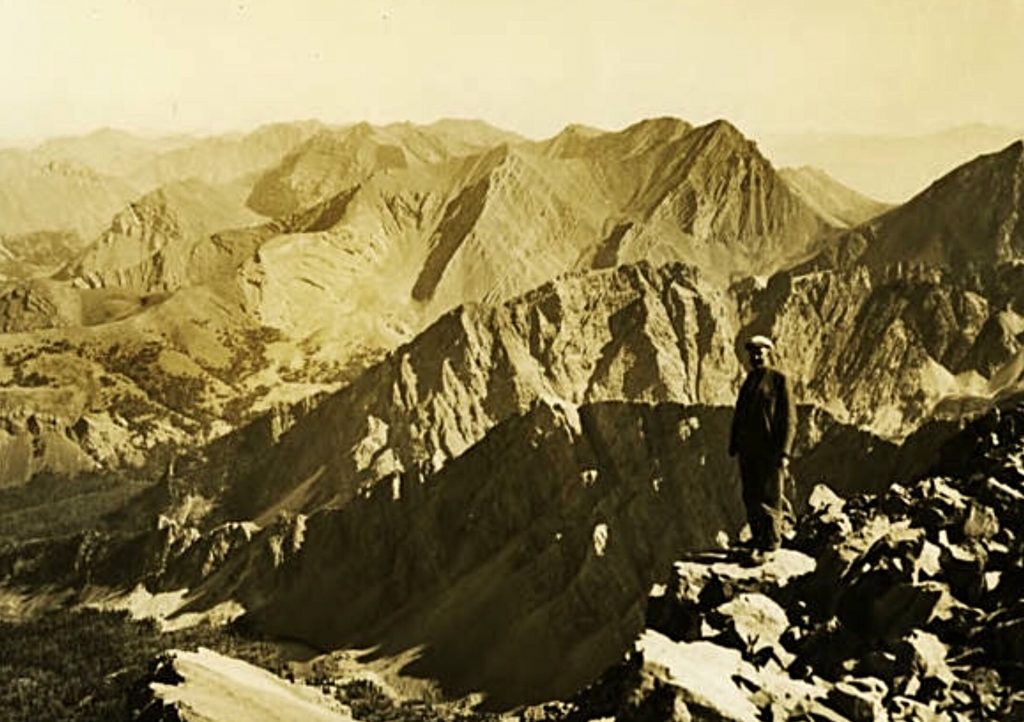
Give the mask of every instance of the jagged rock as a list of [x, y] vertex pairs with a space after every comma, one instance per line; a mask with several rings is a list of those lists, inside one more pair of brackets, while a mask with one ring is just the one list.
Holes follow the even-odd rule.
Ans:
[[893, 646], [897, 661], [903, 674], [913, 674], [919, 676], [922, 680], [935, 681], [944, 687], [951, 685], [955, 678], [946, 661], [947, 647], [936, 635], [916, 629]]
[[845, 679], [837, 682], [828, 695], [828, 704], [847, 717], [853, 722], [888, 722], [888, 716], [883, 701], [888, 693], [888, 687], [880, 680], [868, 677]]
[[979, 629], [974, 637], [974, 642], [983, 646], [987, 656], [994, 660], [1011, 661], [1024, 659], [1024, 616], [1016, 618], [999, 619], [986, 628]]
[[734, 678], [747, 668], [739, 652], [721, 647], [707, 642], [675, 643], [653, 632], [645, 632], [637, 644], [644, 661], [642, 675], [649, 681], [641, 686], [641, 691], [654, 690], [654, 679], [672, 688], [675, 693], [674, 707], [682, 705], [689, 709], [689, 714], [700, 718], [744, 722], [754, 722], [759, 716], [758, 708], [750, 701], [745, 691], [734, 682]]
[[963, 526], [962, 532], [965, 538], [972, 540], [987, 540], [997, 536], [1000, 530], [999, 520], [993, 509], [977, 502], [971, 502]]
[[851, 521], [844, 511], [845, 501], [827, 486], [823, 484], [816, 484], [808, 499], [808, 512], [800, 518], [796, 527], [793, 544], [796, 548], [806, 551], [816, 551], [829, 540], [848, 535], [852, 530]]
[[918, 487], [916, 497], [915, 512], [912, 518], [914, 525], [924, 528], [936, 534], [941, 530], [947, 529], [962, 524], [967, 512], [967, 498], [941, 478], [933, 478]]
[[819, 714], [821, 719], [833, 719], [821, 703], [827, 691], [823, 686], [794, 680], [784, 673], [772, 668], [758, 669], [743, 659], [738, 651], [724, 648], [708, 642], [674, 643], [655, 632], [647, 631], [641, 637], [637, 646], [643, 656], [643, 674], [672, 688], [674, 692], [672, 709], [678, 710], [684, 704], [694, 720], [752, 721], [764, 719], [761, 710], [784, 710], [788, 715]]
[[697, 560], [675, 562], [673, 569], [676, 587], [687, 590], [687, 596], [691, 596], [694, 590], [703, 590], [709, 582], [715, 580], [741, 591], [758, 591], [771, 588], [780, 589], [815, 570], [816, 564], [814, 559], [799, 551], [783, 548], [767, 556], [764, 563], [755, 567], [723, 556], [711, 557], [705, 561]]
[[[695, 555], [692, 560], [675, 562], [669, 585], [650, 596], [646, 614], [647, 626], [677, 641], [699, 639], [705, 632], [708, 613], [717, 608], [720, 621], [736, 613], [747, 618], [748, 612], [756, 616], [757, 606], [771, 619], [778, 621], [778, 605], [759, 591], [779, 592], [792, 581], [813, 571], [813, 560], [793, 550], [780, 550], [770, 556], [764, 565], [756, 567], [730, 559], [728, 554], [713, 554]], [[778, 633], [770, 635], [775, 643], [787, 626], [784, 622]], [[749, 618], [739, 625], [746, 629]], [[740, 649], [745, 649], [746, 645], [737, 640]], [[730, 627], [730, 632], [735, 636], [736, 628]], [[786, 655], [779, 647], [777, 655]]]
[[923, 530], [897, 525], [873, 544], [851, 567], [849, 573], [842, 578], [843, 589], [837, 600], [837, 610], [841, 620], [854, 631], [873, 639], [896, 639], [945, 611], [940, 607], [947, 592], [942, 584], [935, 582], [920, 582], [916, 579], [922, 567], [931, 569], [934, 561], [925, 555], [929, 552]]
[[780, 605], [768, 596], [758, 593], [744, 593], [715, 608], [712, 618], [723, 631], [717, 641], [739, 649], [749, 659], [763, 656], [762, 651], [766, 648], [785, 667], [792, 657], [780, 645], [780, 639], [790, 624], [785, 611]]
[[965, 703], [970, 704], [987, 711], [995, 711], [1000, 705], [1002, 693], [1005, 688], [1003, 679], [997, 670], [989, 667], [979, 666], [966, 671], [958, 685], [966, 697]]
[[942, 550], [941, 562], [944, 576], [948, 581], [951, 589], [957, 598], [970, 604], [978, 603], [985, 591], [985, 573], [987, 561], [987, 553], [983, 547], [974, 542], [956, 544], [947, 542], [941, 544]]
[[[1015, 501], [981, 501], [973, 493], [985, 494], [985, 476], [973, 480], [943, 475], [908, 486], [894, 486], [881, 498], [857, 498], [841, 502], [823, 489], [815, 493], [800, 523], [805, 530], [824, 519], [841, 513], [851, 532], [831, 538], [822, 534], [816, 568], [781, 589], [751, 579], [749, 566], [742, 573], [712, 556], [698, 557], [676, 565], [675, 593], [689, 601], [696, 621], [689, 632], [703, 637], [691, 645], [713, 640], [737, 648], [762, 675], [770, 672], [813, 681], [837, 714], [849, 719], [940, 720], [950, 722], [971, 719], [1013, 719], [1018, 701], [1008, 692], [1023, 681], [1018, 665], [1024, 651], [1024, 604], [1018, 600], [1020, 586], [1006, 580], [1024, 579], [1024, 549], [1003, 520]], [[788, 622], [778, 644], [797, 657], [784, 671], [743, 641], [737, 611], [746, 609], [754, 599], [771, 606], [776, 615], [751, 614], [756, 627], [772, 616], [777, 620], [771, 636]], [[764, 680], [740, 674], [765, 719], [785, 718], [766, 694]], [[984, 587], [983, 610], [965, 603], [979, 579]], [[977, 670], [999, 667], [1005, 676], [969, 672], [975, 664]], [[804, 718], [829, 719], [820, 708]], [[828, 602], [839, 614], [827, 619]], [[819, 678], [838, 680], [831, 688]]]
[[951, 718], [947, 713], [937, 711], [927, 704], [911, 698], [895, 694], [890, 703], [889, 710], [893, 722], [951, 722]]
[[898, 676], [908, 673], [910, 666], [895, 653], [887, 649], [874, 649], [861, 656], [855, 667], [856, 672], [861, 675], [878, 678], [891, 687]]
[[890, 580], [883, 578], [880, 585], [872, 584], [879, 578], [873, 577], [854, 594], [868, 594], [873, 591], [881, 591], [880, 596], [861, 596], [861, 604], [865, 605], [867, 611], [862, 615], [850, 609], [843, 620], [852, 629], [876, 639], [894, 639], [929, 621], [933, 616], [942, 597], [942, 590], [911, 583], [890, 584]]
[[133, 721], [138, 722], [234, 722], [240, 720], [248, 722], [353, 722], [348, 709], [313, 687], [287, 681], [265, 670], [243, 661], [201, 647], [196, 651], [171, 650], [162, 657], [140, 691], [134, 704]]
[[693, 641], [701, 637], [703, 620], [702, 606], [699, 601], [702, 588], [695, 579], [674, 573], [669, 587], [653, 592], [649, 599], [645, 615], [646, 626], [667, 636], [674, 641]]
[[937, 577], [942, 570], [942, 548], [938, 545], [926, 539], [922, 546], [920, 554], [917, 559], [915, 565], [915, 581], [921, 581], [924, 577], [933, 578]]

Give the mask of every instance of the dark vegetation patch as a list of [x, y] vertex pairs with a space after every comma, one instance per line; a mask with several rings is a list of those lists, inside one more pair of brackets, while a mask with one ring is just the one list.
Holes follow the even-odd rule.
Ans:
[[503, 717], [492, 713], [482, 713], [454, 705], [436, 705], [420, 700], [395, 700], [371, 680], [362, 679], [350, 680], [340, 683], [324, 678], [311, 678], [307, 683], [320, 686], [322, 691], [333, 696], [350, 708], [353, 718], [362, 722], [498, 722]]
[[103, 518], [123, 506], [133, 497], [148, 488], [152, 484], [111, 474], [83, 474], [73, 480], [50, 474], [37, 474], [28, 484], [0, 489], [0, 543], [39, 538], [53, 538], [77, 532], [88, 528], [101, 527]]
[[130, 700], [149, 672], [154, 659], [167, 648], [194, 649], [204, 646], [279, 673], [284, 670], [286, 664], [272, 644], [246, 637], [232, 629], [201, 626], [162, 635], [152, 621], [134, 621], [124, 612], [104, 612], [93, 610], [60, 610], [23, 623], [0, 622], [0, 709], [6, 722], [113, 722], [130, 719]]

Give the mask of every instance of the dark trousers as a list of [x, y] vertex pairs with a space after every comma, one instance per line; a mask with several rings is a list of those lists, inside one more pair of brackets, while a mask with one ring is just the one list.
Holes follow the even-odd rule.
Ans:
[[781, 543], [785, 510], [784, 491], [785, 475], [777, 458], [740, 454], [739, 459], [742, 484], [742, 493], [752, 537], [752, 544], [755, 548], [765, 550], [777, 549]]

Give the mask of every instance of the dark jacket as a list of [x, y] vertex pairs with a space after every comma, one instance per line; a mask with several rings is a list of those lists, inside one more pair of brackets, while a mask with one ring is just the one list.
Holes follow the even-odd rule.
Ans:
[[795, 411], [785, 375], [773, 368], [752, 369], [747, 376], [740, 390], [732, 422], [729, 450], [730, 454], [769, 460], [776, 460], [790, 454], [795, 433]]

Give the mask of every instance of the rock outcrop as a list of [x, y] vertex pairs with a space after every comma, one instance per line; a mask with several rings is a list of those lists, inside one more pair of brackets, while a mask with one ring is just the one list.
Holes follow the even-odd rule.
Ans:
[[600, 717], [747, 720], [771, 719], [904, 720], [1017, 719], [1024, 711], [1020, 660], [1024, 619], [1018, 598], [1024, 565], [1021, 543], [1014, 532], [1024, 515], [1024, 407], [1018, 398], [973, 423], [947, 445], [929, 476], [876, 495], [843, 500], [819, 486], [782, 551], [771, 554], [765, 564], [738, 564], [698, 555], [676, 564], [668, 586], [657, 588], [647, 607], [647, 627], [625, 659], [551, 718], [574, 720]]
[[131, 290], [143, 295], [169, 291], [205, 280], [211, 269], [196, 263], [197, 256], [202, 256], [196, 246], [205, 242], [216, 231], [253, 222], [257, 217], [244, 209], [240, 198], [223, 189], [213, 187], [195, 179], [163, 187], [142, 197], [114, 216], [110, 226], [101, 236], [58, 274], [57, 278], [70, 280], [74, 285], [89, 288], [115, 288]]
[[233, 477], [226, 508], [239, 518], [258, 517], [282, 508], [311, 510], [329, 502], [344, 503], [361, 487], [368, 487], [393, 473], [436, 470], [483, 438], [495, 425], [545, 399], [572, 404], [617, 400], [729, 404], [741, 371], [732, 349], [734, 327], [724, 300], [690, 269], [675, 265], [658, 270], [640, 266], [576, 275], [545, 285], [504, 305], [464, 306], [442, 317], [410, 344], [401, 347], [335, 395], [327, 398], [274, 446], [261, 450], [251, 472]]
[[352, 722], [350, 711], [338, 702], [312, 687], [287, 681], [259, 667], [205, 648], [194, 651], [171, 650], [155, 662], [146, 686], [134, 699], [131, 719], [137, 722], [233, 722], [239, 720], [251, 722]]

